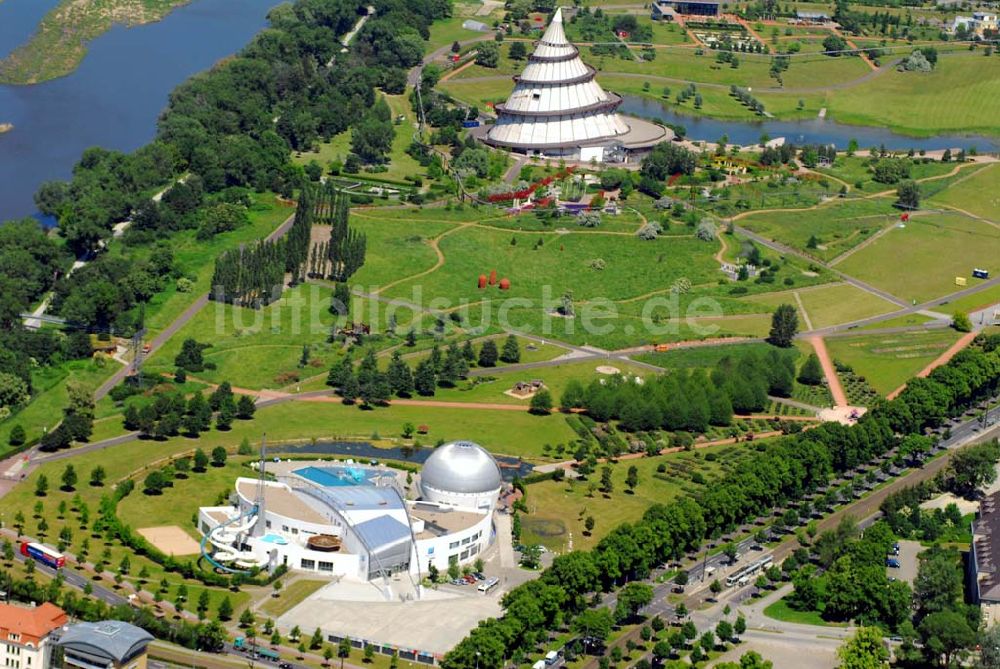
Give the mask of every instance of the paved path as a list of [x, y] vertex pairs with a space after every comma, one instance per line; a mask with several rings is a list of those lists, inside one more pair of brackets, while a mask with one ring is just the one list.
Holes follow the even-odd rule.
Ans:
[[847, 407], [849, 404], [841, 383], [822, 337], [809, 337], [807, 340], [812, 346], [819, 360], [822, 367], [828, 383], [829, 389], [833, 398], [835, 407]]

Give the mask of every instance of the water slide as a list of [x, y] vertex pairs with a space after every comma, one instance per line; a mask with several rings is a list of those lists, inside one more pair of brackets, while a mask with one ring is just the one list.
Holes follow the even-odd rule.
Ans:
[[[202, 556], [216, 568], [229, 573], [244, 573], [255, 567], [263, 567], [267, 565], [269, 559], [260, 557], [251, 551], [245, 551], [237, 550], [233, 545], [257, 523], [259, 511], [258, 505], [254, 505], [244, 512], [214, 528], [202, 538], [200, 546]], [[226, 564], [234, 564], [237, 568], [230, 567]], [[209, 544], [215, 551], [209, 552]]]

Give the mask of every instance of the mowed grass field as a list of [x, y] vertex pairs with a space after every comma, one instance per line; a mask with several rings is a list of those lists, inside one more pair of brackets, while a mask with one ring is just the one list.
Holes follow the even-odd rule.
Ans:
[[[561, 482], [545, 481], [528, 486], [526, 501], [529, 512], [521, 517], [522, 539], [525, 543], [541, 543], [551, 550], [562, 552], [571, 549], [589, 549], [619, 523], [637, 521], [651, 504], [664, 503], [682, 495], [694, 495], [725, 472], [735, 467], [746, 454], [742, 445], [724, 445], [666, 455], [623, 460], [612, 465], [613, 491], [607, 495], [591, 487], [600, 482], [602, 463], [588, 481], [566, 480]], [[633, 465], [637, 468], [639, 481], [634, 493], [628, 492], [625, 483], [628, 470]], [[585, 534], [584, 522], [589, 515], [595, 518], [595, 526], [592, 535]]]
[[[304, 377], [327, 370], [339, 354], [340, 345], [328, 344], [326, 340], [335, 318], [328, 310], [331, 297], [331, 289], [311, 284], [304, 284], [285, 292], [280, 300], [259, 310], [211, 302], [162, 347], [152, 353], [146, 364], [146, 372], [173, 372], [175, 358], [185, 339], [190, 338], [211, 346], [203, 351], [204, 361], [214, 363], [216, 369], [207, 369], [194, 375], [209, 382], [218, 383], [227, 380], [235, 386], [251, 388], [278, 388], [289, 384], [290, 380], [280, 378], [282, 374], [295, 373]], [[309, 345], [312, 363], [304, 368], [297, 367], [304, 345]]]
[[984, 222], [955, 214], [934, 214], [913, 218], [904, 225], [895, 227], [869, 245], [847, 258], [836, 267], [844, 272], [868, 282], [906, 300], [921, 302], [959, 290], [955, 283], [955, 277], [970, 277], [973, 268], [980, 267], [995, 272], [1000, 270], [1000, 229]]
[[831, 337], [826, 339], [826, 344], [832, 358], [851, 365], [857, 374], [864, 377], [873, 388], [884, 395], [892, 391], [912, 377], [942, 353], [960, 337], [952, 328], [925, 332], [908, 332], [892, 334], [873, 334], [848, 337]]
[[804, 309], [813, 328], [822, 328], [862, 319], [898, 310], [897, 306], [885, 300], [846, 283], [834, 284], [776, 293], [771, 293], [745, 299], [749, 302], [775, 308], [781, 304], [792, 304], [799, 312], [801, 330], [805, 328], [806, 319], [802, 313]]
[[893, 68], [885, 68], [885, 72], [858, 85], [826, 92], [828, 117], [840, 122], [862, 125], [887, 126], [899, 131], [918, 136], [928, 136], [944, 132], [1000, 135], [1000, 58], [984, 56], [982, 49], [972, 52], [943, 54], [933, 72], [927, 73], [898, 72]]
[[992, 164], [984, 168], [967, 178], [960, 181], [938, 194], [932, 199], [932, 203], [939, 203], [955, 207], [996, 222], [1000, 222], [1000, 165]]
[[[824, 261], [829, 261], [860, 244], [886, 226], [898, 219], [898, 213], [891, 207], [891, 201], [880, 199], [836, 200], [828, 204], [806, 210], [770, 211], [748, 214], [739, 220], [740, 225], [774, 240], [782, 242]], [[815, 236], [817, 243], [815, 248], [809, 248], [809, 240]]]
[[[515, 232], [470, 227], [445, 236], [439, 244], [446, 260], [439, 269], [418, 279], [426, 296], [449, 298], [456, 304], [462, 299], [474, 302], [487, 298], [498, 300], [513, 297], [526, 297], [539, 301], [546, 286], [557, 301], [567, 289], [572, 291], [575, 299], [584, 300], [602, 298], [614, 300], [638, 296], [652, 291], [668, 289], [674, 280], [685, 276], [695, 285], [716, 279], [712, 257], [718, 248], [718, 243], [701, 241], [691, 237], [670, 236], [651, 241], [641, 240], [631, 234], [604, 234], [599, 230], [564, 234]], [[477, 276], [496, 270], [498, 278], [509, 278], [511, 290], [501, 292], [495, 288], [477, 289]], [[385, 292], [390, 296], [406, 296], [413, 288], [406, 282]], [[604, 260], [604, 270], [591, 268], [594, 260]]]

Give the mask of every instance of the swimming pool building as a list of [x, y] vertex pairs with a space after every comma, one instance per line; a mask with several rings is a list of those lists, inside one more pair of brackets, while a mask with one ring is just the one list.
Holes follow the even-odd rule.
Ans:
[[269, 568], [285, 565], [291, 569], [366, 581], [403, 572], [416, 579], [433, 567], [445, 572], [452, 561], [462, 564], [473, 562], [494, 540], [493, 514], [503, 483], [495, 458], [475, 443], [462, 441], [439, 446], [427, 460], [417, 479], [408, 485], [406, 472], [375, 466], [290, 462], [268, 463], [267, 470], [275, 480], [241, 477], [236, 482], [233, 506], [201, 507], [198, 521], [211, 557], [222, 565]]

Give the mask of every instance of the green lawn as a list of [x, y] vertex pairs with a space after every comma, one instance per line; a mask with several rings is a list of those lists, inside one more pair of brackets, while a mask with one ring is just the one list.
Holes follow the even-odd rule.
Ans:
[[888, 126], [897, 131], [920, 136], [928, 136], [944, 132], [965, 133], [1000, 134], [1000, 58], [985, 58], [981, 50], [940, 57], [934, 72], [919, 74], [890, 70], [859, 85], [827, 92], [828, 117], [841, 122], [863, 125]]
[[[610, 495], [591, 489], [589, 481], [545, 481], [528, 486], [526, 501], [529, 513], [521, 517], [522, 538], [525, 543], [541, 543], [555, 552], [566, 550], [571, 540], [573, 549], [588, 549], [610, 530], [623, 522], [638, 520], [651, 503], [663, 503], [681, 495], [694, 495], [723, 472], [733, 469], [744, 455], [743, 446], [727, 445], [654, 457], [624, 460], [614, 465], [612, 474], [613, 490]], [[633, 495], [626, 490], [625, 481], [629, 467], [637, 466], [639, 482]], [[594, 516], [595, 526], [592, 536], [585, 534], [584, 522], [587, 516]], [[598, 465], [598, 471], [590, 477], [592, 481], [599, 482], [603, 465]], [[662, 464], [664, 472], [656, 471]], [[693, 479], [699, 479], [704, 483], [696, 483]]]
[[1000, 270], [1000, 256], [996, 251], [1000, 242], [1000, 229], [976, 220], [949, 214], [934, 214], [912, 218], [904, 226], [896, 226], [884, 235], [839, 264], [838, 269], [881, 288], [903, 299], [921, 302], [956, 291], [955, 277], [970, 277], [973, 267], [982, 267], [994, 272]]
[[950, 301], [933, 308], [941, 312], [951, 314], [957, 311], [972, 312], [995, 304], [1000, 303], [1000, 286], [993, 286], [953, 301]]
[[800, 327], [805, 328], [805, 320], [796, 300], [797, 293], [814, 329], [823, 328], [890, 312], [899, 309], [896, 305], [846, 283], [841, 283], [761, 295], [746, 300], [773, 308], [784, 303], [795, 305], [800, 313]]
[[275, 619], [287, 612], [324, 586], [330, 583], [326, 580], [299, 579], [279, 591], [277, 597], [272, 597], [260, 607], [261, 611], [268, 616]]
[[[583, 300], [601, 298], [614, 300], [638, 296], [651, 291], [668, 289], [675, 279], [686, 276], [694, 285], [717, 279], [713, 256], [719, 246], [692, 238], [664, 237], [652, 242], [641, 240], [631, 234], [609, 236], [599, 230], [541, 234], [517, 233], [479, 228], [467, 228], [442, 238], [440, 247], [445, 256], [445, 263], [440, 269], [419, 279], [425, 296], [450, 298], [456, 305], [462, 298], [474, 303], [487, 298], [527, 297], [537, 301], [541, 299], [543, 286], [549, 286], [556, 301], [566, 290], [572, 290], [575, 298]], [[480, 291], [476, 283], [478, 276], [496, 269], [498, 278], [509, 278], [511, 289], [502, 294], [495, 287]], [[391, 296], [408, 295], [412, 285], [405, 283], [386, 292]], [[591, 269], [591, 262], [602, 258], [606, 267], [602, 270]], [[544, 244], [537, 248], [538, 239]]]
[[[207, 369], [197, 374], [199, 378], [216, 383], [226, 380], [237, 386], [256, 388], [279, 388], [295, 381], [291, 375], [310, 376], [309, 369], [326, 370], [339, 354], [339, 347], [325, 341], [335, 318], [328, 311], [331, 289], [311, 284], [305, 284], [286, 291], [280, 300], [259, 310], [211, 302], [166, 343], [149, 357], [146, 368], [152, 373], [173, 371], [175, 357], [187, 337], [212, 345], [204, 353], [205, 360], [215, 364], [216, 369]], [[304, 369], [297, 367], [305, 344], [310, 346], [311, 364]]]
[[834, 359], [851, 365], [859, 376], [863, 376], [873, 388], [884, 395], [899, 387], [942, 353], [959, 338], [959, 334], [950, 328], [938, 331], [889, 334], [871, 334], [848, 337], [832, 337], [826, 339], [827, 348]]
[[[14, 414], [0, 423], [0, 453], [7, 451], [10, 431], [15, 425], [19, 425], [24, 429], [28, 440], [40, 438], [44, 432], [55, 427], [62, 420], [62, 411], [68, 402], [67, 384], [71, 382], [81, 383], [86, 388], [95, 389], [107, 378], [120, 369], [120, 364], [114, 361], [77, 360], [67, 362], [55, 367], [42, 368], [34, 370], [32, 381], [35, 392], [31, 402]], [[97, 440], [101, 436], [96, 433], [91, 440]]]
[[780, 621], [799, 624], [831, 627], [844, 626], [825, 621], [817, 611], [799, 611], [790, 607], [784, 598], [783, 598], [765, 607], [764, 612], [765, 616]]
[[939, 202], [943, 204], [953, 206], [994, 221], [1000, 221], [1000, 166], [992, 164], [938, 194], [933, 198], [933, 202]]
[[[793, 211], [752, 213], [742, 218], [739, 224], [753, 231], [826, 261], [830, 260], [861, 243], [884, 227], [898, 220], [898, 214], [891, 206], [891, 201], [882, 199], [864, 200], [847, 200], [834, 200], [830, 204], [806, 211]], [[809, 248], [809, 242], [815, 236], [816, 248]]]

